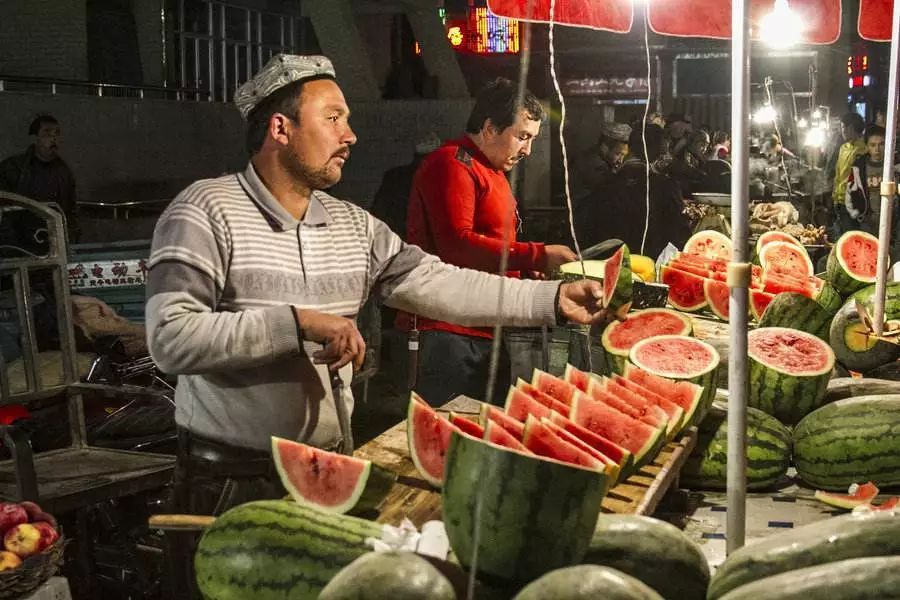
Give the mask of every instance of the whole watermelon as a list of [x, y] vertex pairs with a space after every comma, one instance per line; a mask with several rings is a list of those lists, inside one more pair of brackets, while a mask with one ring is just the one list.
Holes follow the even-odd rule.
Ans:
[[592, 600], [601, 598], [605, 600], [664, 600], [661, 596], [640, 581], [620, 571], [606, 567], [591, 565], [581, 565], [555, 570], [534, 581], [521, 590], [513, 600]]
[[456, 594], [450, 582], [433, 566], [425, 559], [411, 552], [372, 552], [362, 556], [345, 567], [326, 585], [319, 596], [319, 600], [381, 600], [389, 598], [393, 600], [456, 600]]

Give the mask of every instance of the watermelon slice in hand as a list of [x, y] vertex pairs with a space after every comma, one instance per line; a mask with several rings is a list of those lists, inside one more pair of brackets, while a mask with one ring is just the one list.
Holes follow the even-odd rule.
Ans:
[[373, 509], [384, 499], [396, 480], [395, 474], [374, 464], [367, 460], [330, 452], [304, 444], [272, 436], [271, 440], [273, 459], [282, 483], [293, 499], [299, 504], [313, 507], [326, 512], [343, 514], [352, 510], [359, 512]]
[[603, 306], [613, 314], [623, 319], [631, 307], [633, 295], [633, 277], [630, 262], [630, 253], [627, 245], [623, 244], [606, 262], [604, 266], [603, 297]]
[[816, 491], [814, 497], [818, 500], [828, 505], [840, 508], [851, 509], [857, 506], [870, 503], [879, 493], [879, 489], [872, 481], [864, 484], [853, 484], [849, 489], [847, 494], [840, 494], [827, 492], [820, 490]]

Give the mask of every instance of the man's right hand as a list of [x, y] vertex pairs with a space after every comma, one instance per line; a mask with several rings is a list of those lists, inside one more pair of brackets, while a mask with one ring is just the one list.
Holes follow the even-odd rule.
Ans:
[[577, 256], [569, 247], [562, 245], [547, 245], [544, 247], [545, 255], [542, 269], [545, 274], [552, 276], [555, 271], [563, 264], [577, 260]]
[[308, 309], [302, 309], [294, 308], [304, 339], [325, 344], [324, 349], [314, 353], [313, 357], [316, 364], [327, 364], [332, 371], [336, 371], [352, 361], [356, 370], [362, 367], [365, 357], [366, 344], [354, 321], [346, 318]]

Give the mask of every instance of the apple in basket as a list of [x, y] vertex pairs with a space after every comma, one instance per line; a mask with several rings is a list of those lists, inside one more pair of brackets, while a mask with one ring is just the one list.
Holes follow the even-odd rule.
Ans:
[[4, 546], [7, 551], [15, 553], [21, 558], [25, 558], [31, 556], [40, 552], [42, 535], [41, 530], [29, 523], [24, 523], [16, 526], [9, 530], [4, 536]]
[[23, 507], [16, 503], [2, 502], [0, 505], [0, 535], [4, 535], [7, 531], [20, 524], [27, 523], [29, 519], [28, 513]]
[[58, 527], [56, 519], [51, 515], [43, 511], [42, 509], [37, 503], [29, 501], [24, 501], [18, 504], [26, 511], [28, 518], [28, 522], [37, 522], [44, 521], [50, 524], [54, 529]]
[[22, 564], [22, 559], [13, 552], [5, 551], [0, 551], [0, 572], [14, 569]]
[[30, 524], [38, 529], [41, 535], [39, 547], [39, 552], [41, 552], [52, 545], [52, 544], [58, 540], [59, 535], [55, 528], [49, 523], [45, 521], [36, 521]]

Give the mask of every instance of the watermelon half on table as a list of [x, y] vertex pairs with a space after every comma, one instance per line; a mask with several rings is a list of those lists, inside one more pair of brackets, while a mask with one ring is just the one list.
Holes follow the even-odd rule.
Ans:
[[679, 312], [663, 308], [651, 308], [632, 312], [626, 321], [613, 321], [607, 325], [601, 337], [601, 344], [605, 353], [607, 366], [612, 373], [623, 373], [631, 347], [640, 340], [656, 335], [672, 334], [685, 335], [692, 335], [692, 323], [691, 318]]
[[829, 344], [812, 334], [784, 327], [766, 327], [751, 331], [748, 335], [749, 378], [750, 388], [748, 404], [775, 417], [787, 425], [795, 425], [805, 416], [820, 406], [835, 363], [835, 356]]
[[293, 499], [299, 504], [335, 514], [343, 514], [352, 510], [359, 512], [374, 509], [387, 495], [397, 478], [395, 474], [367, 460], [330, 452], [304, 444], [272, 436], [271, 442], [273, 459], [282, 483]]
[[705, 230], [692, 235], [685, 244], [683, 250], [684, 254], [690, 254], [702, 256], [707, 258], [716, 259], [727, 261], [731, 259], [732, 255], [732, 246], [731, 239], [720, 232], [712, 230]]
[[768, 306], [759, 321], [759, 327], [789, 327], [810, 333], [827, 342], [829, 338], [829, 332], [833, 316], [815, 300], [801, 294], [789, 292], [777, 295]]
[[765, 271], [775, 268], [783, 272], [789, 273], [799, 277], [808, 277], [814, 274], [814, 267], [805, 247], [787, 241], [777, 241], [766, 244], [762, 249], [759, 256], [761, 268]]
[[846, 296], [876, 281], [878, 246], [878, 239], [869, 233], [861, 231], [851, 231], [842, 235], [832, 249], [827, 260], [826, 278], [839, 293]]
[[772, 230], [762, 233], [759, 237], [755, 245], [754, 257], [758, 263], [759, 261], [759, 256], [764, 246], [772, 242], [776, 242], [777, 241], [790, 243], [805, 248], [801, 242], [796, 238], [788, 233], [776, 230]]

